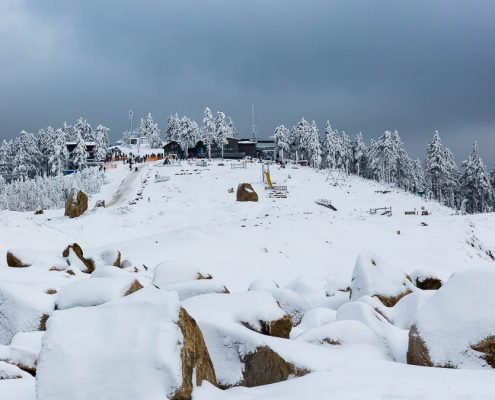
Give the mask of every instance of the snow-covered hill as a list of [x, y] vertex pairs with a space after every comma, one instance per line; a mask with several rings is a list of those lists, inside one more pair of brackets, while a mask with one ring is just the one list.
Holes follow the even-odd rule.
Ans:
[[[133, 272], [143, 286], [150, 285], [157, 264], [180, 265], [210, 274], [219, 285], [202, 288], [181, 287], [179, 297], [225, 287], [231, 292], [245, 292], [255, 280], [262, 286], [272, 281], [300, 296], [306, 305], [304, 310], [325, 308], [341, 318], [339, 332], [355, 332], [347, 344], [338, 349], [301, 340], [278, 339], [278, 343], [266, 342], [280, 354], [291, 354], [294, 362], [313, 372], [303, 377], [254, 389], [236, 388], [223, 392], [206, 383], [195, 391], [195, 399], [312, 398], [363, 398], [489, 398], [495, 391], [491, 371], [447, 370], [410, 366], [395, 361], [405, 361], [408, 328], [390, 325], [392, 330], [369, 327], [360, 336], [354, 327], [341, 324], [356, 315], [356, 310], [338, 311], [339, 306], [348, 301], [349, 292], [337, 292], [351, 286], [351, 280], [357, 257], [366, 249], [377, 255], [391, 268], [413, 276], [419, 270], [447, 281], [452, 273], [474, 268], [493, 269], [495, 265], [491, 255], [495, 250], [495, 217], [491, 214], [468, 216], [454, 215], [453, 210], [396, 189], [355, 177], [343, 177], [307, 168], [285, 169], [271, 165], [271, 178], [274, 184], [287, 186], [288, 198], [271, 199], [262, 181], [261, 164], [248, 164], [247, 168], [231, 168], [230, 162], [212, 162], [207, 168], [186, 164], [169, 167], [147, 164], [131, 172], [123, 165], [107, 172], [108, 181], [101, 193], [90, 200], [90, 208], [82, 217], [71, 219], [63, 216], [63, 210], [46, 211], [40, 214], [0, 211], [0, 286], [14, 284], [33, 291], [59, 290], [75, 281], [87, 279], [88, 275], [75, 270], [75, 275], [49, 270], [62, 260], [62, 252], [70, 243], [78, 243], [86, 255], [96, 259], [107, 249], [120, 251], [124, 270]], [[0, 381], [0, 398], [35, 399], [33, 379], [23, 373], [23, 379]], [[259, 202], [236, 202], [235, 190], [242, 181], [251, 183], [259, 196]], [[8, 249], [33, 265], [27, 268], [8, 268], [5, 260]], [[202, 314], [186, 307], [202, 328], [207, 325]], [[392, 207], [392, 215], [370, 214], [370, 209]], [[315, 204], [317, 198], [329, 199], [337, 211]], [[108, 208], [92, 208], [98, 198], [106, 201]], [[167, 182], [154, 182], [157, 175], [171, 177]], [[387, 340], [398, 340], [398, 345], [387, 346]], [[373, 344], [375, 339], [385, 347], [380, 350]], [[420, 215], [405, 215], [405, 211], [416, 211]], [[6, 327], [0, 316], [0, 331]], [[422, 208], [431, 215], [421, 215]], [[50, 345], [55, 345], [51, 334]]]

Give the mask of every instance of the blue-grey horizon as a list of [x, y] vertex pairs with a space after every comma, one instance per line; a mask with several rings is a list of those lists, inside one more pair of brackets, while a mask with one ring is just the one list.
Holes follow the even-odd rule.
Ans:
[[22, 128], [32, 132], [49, 125], [60, 126], [64, 121], [73, 122], [82, 115], [95, 127], [99, 122], [111, 128], [111, 139], [116, 140], [128, 126], [127, 110], [133, 109], [135, 123], [150, 111], [164, 131], [169, 114], [188, 115], [200, 122], [204, 106], [223, 111], [235, 121], [240, 137], [251, 137], [251, 104], [255, 105], [260, 137], [269, 137], [277, 125], [293, 126], [301, 117], [316, 121], [321, 131], [328, 119], [335, 128], [353, 135], [361, 131], [366, 139], [377, 138], [386, 130], [398, 130], [412, 156], [423, 158], [427, 141], [438, 129], [444, 142], [461, 162], [469, 154], [473, 140], [478, 140], [481, 154], [490, 170], [495, 162], [495, 111], [495, 24], [495, 3], [487, 0], [448, 0], [404, 2], [389, 0], [310, 0], [303, 2], [291, 0], [250, 0], [162, 1], [108, 0], [68, 1], [2, 0], [0, 9], [0, 139], [15, 137]]

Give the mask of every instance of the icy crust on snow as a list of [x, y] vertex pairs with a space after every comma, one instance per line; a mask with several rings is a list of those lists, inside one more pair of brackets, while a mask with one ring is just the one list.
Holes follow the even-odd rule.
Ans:
[[40, 323], [44, 315], [50, 315], [54, 308], [54, 302], [51, 296], [44, 293], [19, 284], [5, 284], [0, 284], [0, 344], [9, 344], [14, 335], [19, 332], [23, 332], [36, 331], [40, 329]]
[[124, 296], [136, 279], [131, 275], [126, 277], [112, 277], [114, 278], [99, 277], [84, 279], [63, 287], [58, 293], [56, 302], [57, 308], [61, 310], [74, 307], [81, 306], [86, 307], [99, 305], [116, 299]]
[[414, 286], [407, 278], [406, 274], [399, 269], [391, 267], [382, 259], [370, 251], [364, 251], [358, 257], [353, 271], [351, 283], [351, 299], [354, 300], [358, 299], [362, 296], [371, 296], [380, 295], [390, 297], [395, 297], [403, 293], [407, 290], [414, 290]]
[[181, 361], [180, 354], [183, 337], [177, 322], [180, 305], [176, 293], [162, 291], [152, 287], [148, 287], [125, 297], [99, 306], [86, 308], [75, 308], [54, 312], [47, 324], [47, 330], [43, 340], [36, 378], [38, 400], [80, 400], [95, 399], [116, 400], [162, 399], [172, 396], [182, 383]]
[[480, 358], [481, 354], [470, 348], [487, 338], [495, 336], [495, 272], [487, 269], [471, 269], [453, 274], [449, 280], [427, 301], [417, 314], [415, 324], [428, 349], [431, 361], [436, 365], [450, 365], [459, 367], [474, 368], [482, 366], [486, 366], [486, 362]]

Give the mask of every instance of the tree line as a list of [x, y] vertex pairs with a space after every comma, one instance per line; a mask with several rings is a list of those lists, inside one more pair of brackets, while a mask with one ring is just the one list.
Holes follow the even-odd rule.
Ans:
[[[22, 130], [18, 136], [11, 140], [3, 140], [0, 149], [0, 175], [5, 181], [24, 180], [31, 178], [56, 176], [62, 174], [69, 162], [76, 169], [83, 169], [87, 163], [86, 142], [94, 143], [94, 156], [96, 161], [105, 161], [109, 147], [108, 128], [100, 124], [94, 130], [84, 118], [79, 118], [73, 126], [65, 122], [58, 128], [48, 127], [40, 130], [35, 134]], [[67, 143], [75, 145], [74, 150], [69, 154]]]
[[[224, 145], [228, 143], [228, 138], [236, 137], [236, 129], [233, 120], [221, 111], [218, 110], [215, 117], [208, 106], [203, 110], [203, 117], [201, 127], [197, 122], [186, 116], [179, 117], [177, 113], [170, 116], [167, 121], [167, 127], [163, 138], [165, 142], [176, 141], [184, 151], [195, 146], [200, 140], [204, 144], [207, 150], [209, 159], [211, 156], [211, 147], [216, 144], [221, 150], [223, 159], [223, 151]], [[150, 112], [146, 118], [142, 118], [138, 127], [132, 131], [128, 130], [123, 133], [122, 141], [129, 145], [131, 138], [143, 137], [148, 138], [151, 148], [158, 148], [162, 146], [161, 131]]]
[[275, 128], [273, 136], [276, 148], [276, 154], [279, 159], [307, 160], [312, 168], [328, 168], [341, 170], [348, 174], [353, 174], [369, 179], [395, 185], [407, 191], [425, 196], [467, 213], [491, 212], [495, 206], [495, 170], [489, 174], [485, 165], [479, 154], [476, 141], [469, 156], [461, 165], [462, 170], [457, 166], [453, 153], [443, 144], [437, 130], [426, 147], [426, 156], [424, 162], [417, 158], [413, 160], [407, 152], [397, 131], [386, 131], [367, 146], [360, 132], [353, 139], [343, 131], [334, 130], [328, 120], [322, 138], [315, 122], [310, 123], [303, 118], [290, 129], [282, 125]]

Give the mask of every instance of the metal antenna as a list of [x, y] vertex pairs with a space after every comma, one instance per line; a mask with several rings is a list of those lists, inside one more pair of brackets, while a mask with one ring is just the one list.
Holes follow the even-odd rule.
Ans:
[[255, 104], [252, 104], [252, 136], [253, 142], [256, 142], [256, 136], [258, 132], [258, 128], [256, 124], [255, 123], [254, 105]]
[[128, 113], [129, 117], [129, 132], [131, 135], [132, 130], [132, 126], [133, 112], [131, 108]]

